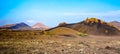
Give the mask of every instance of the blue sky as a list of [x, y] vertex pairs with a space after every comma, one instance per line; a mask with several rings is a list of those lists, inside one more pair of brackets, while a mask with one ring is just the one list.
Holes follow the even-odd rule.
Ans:
[[36, 22], [40, 22], [50, 27], [52, 27], [56, 26], [61, 22], [73, 23], [82, 21], [83, 20], [88, 17], [95, 17], [101, 19], [105, 21], [120, 21], [120, 1], [118, 0], [0, 0], [0, 26], [7, 24], [11, 24], [15, 23], [24, 22], [30, 25], [32, 25], [36, 23]]

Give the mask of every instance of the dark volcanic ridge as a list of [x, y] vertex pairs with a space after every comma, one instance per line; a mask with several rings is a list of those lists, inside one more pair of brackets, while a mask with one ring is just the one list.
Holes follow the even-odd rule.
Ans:
[[59, 24], [58, 27], [65, 27], [73, 29], [77, 31], [89, 34], [96, 35], [119, 35], [120, 34], [120, 30], [118, 29], [110, 23], [108, 23], [99, 19], [95, 18], [87, 18], [87, 19], [81, 22], [70, 24], [68, 24], [64, 22]]

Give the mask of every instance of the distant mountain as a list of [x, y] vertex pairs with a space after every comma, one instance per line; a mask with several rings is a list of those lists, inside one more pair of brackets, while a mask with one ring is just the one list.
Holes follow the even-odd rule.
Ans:
[[23, 23], [11, 24], [5, 25], [1, 27], [0, 28], [3, 29], [13, 29], [24, 30], [28, 30], [32, 28], [28, 25], [22, 22]]
[[[95, 18], [87, 18], [87, 19], [81, 22], [69, 24], [65, 23], [61, 23], [57, 26], [60, 27], [65, 27], [73, 29], [77, 31], [89, 34], [96, 35], [116, 35], [120, 34], [120, 31], [115, 27], [111, 24], [103, 21], [99, 19]], [[56, 26], [56, 28], [57, 28], [57, 27]], [[53, 29], [54, 29], [54, 28], [53, 27]]]
[[120, 22], [116, 21], [113, 21], [109, 23], [113, 24], [113, 25], [117, 28], [120, 30]]
[[15, 24], [8, 24], [0, 27], [1, 28], [6, 29], [10, 27], [15, 26]]
[[37, 30], [45, 30], [49, 28], [45, 25], [41, 23], [37, 23], [31, 27]]

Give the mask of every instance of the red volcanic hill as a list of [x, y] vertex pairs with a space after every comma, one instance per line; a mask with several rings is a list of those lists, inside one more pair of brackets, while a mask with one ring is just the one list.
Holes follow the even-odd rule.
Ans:
[[45, 25], [41, 23], [37, 23], [31, 27], [37, 30], [45, 30], [49, 28]]
[[115, 27], [111, 24], [103, 21], [99, 19], [95, 18], [87, 18], [87, 19], [81, 22], [70, 24], [63, 23], [59, 24], [58, 28], [59, 27], [65, 27], [73, 29], [77, 31], [89, 34], [96, 35], [119, 35], [120, 33], [120, 31]]
[[24, 30], [28, 30], [32, 28], [28, 25], [22, 22], [23, 23], [11, 24], [5, 25], [1, 27], [0, 28], [3, 29], [11, 29]]

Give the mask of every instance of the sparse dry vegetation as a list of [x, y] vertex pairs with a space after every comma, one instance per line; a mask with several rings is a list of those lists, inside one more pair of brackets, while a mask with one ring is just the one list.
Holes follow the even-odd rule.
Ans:
[[88, 34], [80, 32], [77, 34], [82, 37], [84, 37], [88, 36]]
[[[114, 38], [115, 37], [106, 37], [102, 36], [104, 37], [98, 36], [99, 37], [93, 36], [86, 37], [88, 38], [85, 37], [89, 35], [88, 34], [79, 32], [77, 32], [78, 37], [73, 37], [73, 35], [66, 33], [71, 31], [73, 30], [69, 30], [70, 29], [68, 28], [64, 28], [63, 26], [61, 30], [61, 28], [58, 28], [54, 30], [49, 31], [50, 32], [54, 32], [55, 33], [60, 34], [62, 35], [52, 35], [52, 38], [50, 33], [44, 34], [43, 31], [39, 31], [35, 30], [37, 31], [28, 30], [30, 31], [26, 30], [0, 30], [0, 54], [60, 54], [58, 53], [63, 54], [81, 54], [79, 53], [84, 54], [82, 53], [87, 54], [105, 54], [103, 53], [114, 54], [114, 53], [118, 54], [120, 53], [119, 50], [120, 49], [119, 46], [120, 42], [118, 37]], [[48, 32], [48, 31], [44, 31], [45, 33]], [[63, 31], [66, 30], [64, 29], [68, 30], [68, 31]], [[64, 33], [63, 35], [62, 32]], [[71, 33], [74, 34], [76, 33]], [[60, 31], [61, 33], [59, 33]], [[63, 32], [67, 32], [65, 33]]]

